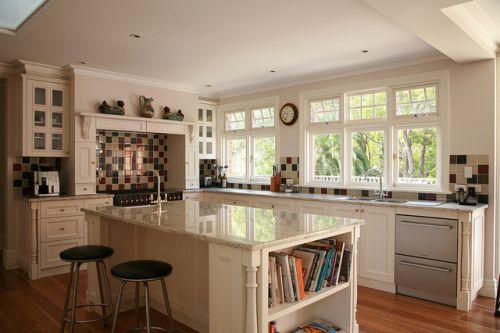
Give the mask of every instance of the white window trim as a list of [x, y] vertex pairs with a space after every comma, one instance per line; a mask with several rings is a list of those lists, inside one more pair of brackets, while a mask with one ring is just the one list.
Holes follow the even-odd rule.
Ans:
[[[319, 186], [317, 184], [310, 182], [307, 176], [307, 165], [308, 147], [307, 132], [311, 130], [319, 130], [327, 128], [331, 130], [338, 129], [348, 131], [347, 127], [366, 127], [376, 126], [387, 127], [388, 131], [385, 141], [387, 146], [386, 164], [391, 160], [390, 167], [386, 166], [384, 174], [388, 190], [407, 191], [413, 191], [417, 190], [440, 193], [449, 193], [449, 180], [447, 174], [449, 166], [449, 152], [450, 128], [449, 110], [450, 106], [449, 95], [449, 70], [436, 71], [356, 83], [306, 91], [299, 93], [299, 104], [301, 110], [309, 110], [309, 101], [328, 97], [342, 96], [348, 92], [374, 89], [387, 86], [387, 119], [363, 121], [344, 121], [346, 117], [345, 112], [341, 112], [341, 121], [329, 125], [320, 124], [310, 124], [310, 114], [305, 117], [299, 117], [299, 156], [301, 160], [299, 167], [299, 185], [304, 186]], [[393, 127], [401, 125], [416, 124], [420, 125], [427, 123], [439, 123], [440, 139], [440, 160], [438, 161], [440, 169], [439, 186], [432, 189], [421, 187], [416, 188], [411, 186], [394, 186], [393, 177]], [[421, 117], [408, 117], [396, 116], [395, 111], [394, 90], [399, 88], [421, 86], [419, 85], [436, 84], [438, 88], [437, 98], [438, 112]], [[350, 169], [345, 167], [347, 162], [347, 144], [344, 145], [344, 181], [342, 185], [321, 183], [320, 187], [340, 187], [350, 189], [374, 189], [379, 186], [352, 185], [347, 182], [350, 178], [345, 175]], [[344, 142], [350, 145], [350, 141], [344, 137]], [[345, 101], [341, 97], [341, 109]]]
[[406, 89], [423, 88], [431, 86], [436, 86], [436, 112], [434, 113], [408, 114], [410, 115], [397, 115], [395, 107], [395, 97], [393, 101], [394, 105], [394, 117], [400, 119], [406, 119], [411, 118], [409, 119], [432, 117], [440, 117], [440, 86], [439, 82], [433, 81], [428, 82], [424, 82], [416, 83], [413, 85], [408, 85], [396, 86], [392, 87], [392, 95], [395, 96], [396, 91], [404, 90]]
[[[446, 172], [443, 172], [441, 164], [443, 159], [441, 139], [442, 136], [441, 125], [438, 121], [433, 123], [425, 123], [411, 124], [397, 125], [393, 126], [393, 152], [394, 150], [393, 159], [393, 163], [394, 167], [393, 172], [393, 183], [392, 187], [395, 189], [415, 190], [432, 191], [437, 191], [442, 188], [441, 184], [443, 180], [443, 176]], [[429, 186], [410, 184], [402, 184], [398, 183], [399, 167], [399, 153], [398, 144], [399, 146], [397, 131], [402, 129], [423, 128], [428, 128], [431, 127], [437, 128], [436, 158], [436, 174], [442, 177], [437, 177], [437, 181], [435, 185], [427, 185]]]
[[[342, 123], [343, 119], [343, 100], [341, 95], [339, 94], [340, 95], [329, 96], [325, 96], [308, 100], [307, 107], [305, 110], [307, 110], [307, 116], [308, 124], [312, 126], [320, 125], [320, 126], [332, 124], [338, 124]], [[337, 120], [321, 122], [313, 122], [312, 119], [312, 114], [311, 103], [314, 102], [323, 101], [328, 99], [332, 99], [330, 100], [338, 99], [339, 101], [339, 115], [338, 113], [339, 119]]]
[[[365, 124], [372, 124], [377, 122], [380, 123], [386, 123], [389, 116], [389, 99], [390, 93], [388, 87], [375, 87], [371, 89], [366, 89], [355, 91], [351, 91], [344, 93], [343, 100], [344, 98], [344, 117], [346, 125], [350, 124], [354, 125], [354, 124], [358, 125]], [[381, 118], [362, 119], [352, 120], [350, 118], [350, 104], [349, 99], [351, 96], [367, 94], [374, 94], [380, 92], [386, 92], [386, 116]]]
[[[249, 184], [262, 184], [269, 185], [270, 181], [267, 177], [253, 177], [253, 167], [251, 159], [251, 152], [253, 149], [253, 137], [262, 137], [275, 136], [275, 159], [274, 163], [279, 164], [280, 152], [279, 109], [279, 97], [274, 96], [267, 98], [257, 99], [234, 103], [222, 104], [218, 106], [217, 111], [221, 115], [216, 118], [218, 122], [217, 127], [225, 130], [217, 132], [217, 158], [223, 166], [226, 164], [226, 149], [225, 140], [228, 138], [245, 138], [247, 142], [247, 153], [246, 174], [246, 178], [238, 177], [234, 177], [228, 178], [228, 182], [232, 183]], [[274, 107], [274, 127], [252, 128], [251, 110], [264, 107]], [[225, 112], [243, 111], [246, 113], [245, 120], [245, 130], [231, 131], [233, 130], [226, 130], [225, 123]]]
[[[306, 165], [305, 166], [305, 175], [307, 182], [310, 186], [317, 186], [317, 187], [326, 185], [338, 187], [342, 185], [345, 178], [344, 176], [345, 164], [345, 151], [343, 148], [345, 145], [344, 140], [345, 140], [343, 132], [339, 127], [337, 130], [323, 129], [312, 129], [307, 132], [307, 139], [306, 137], [308, 148], [308, 154], [307, 158], [302, 159]], [[340, 168], [341, 166], [340, 175], [340, 182], [330, 182], [318, 181], [313, 179], [314, 161], [314, 152], [312, 136], [316, 135], [320, 135], [321, 134], [340, 134], [341, 150], [340, 154], [341, 159]]]

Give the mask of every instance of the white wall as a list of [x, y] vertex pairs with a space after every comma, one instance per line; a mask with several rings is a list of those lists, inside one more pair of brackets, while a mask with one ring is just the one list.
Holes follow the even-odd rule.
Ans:
[[0, 249], [4, 248], [3, 247], [4, 239], [4, 231], [6, 218], [5, 214], [6, 202], [6, 178], [7, 180], [6, 171], [6, 122], [5, 120], [7, 98], [7, 83], [6, 79], [0, 78], [0, 142], [1, 140], [0, 149]]
[[[279, 97], [280, 107], [286, 103], [294, 103], [299, 109], [299, 117], [303, 116], [305, 110], [300, 110], [299, 99], [300, 92], [317, 89], [354, 84], [365, 81], [373, 81], [407, 75], [440, 70], [449, 70], [450, 76], [450, 154], [489, 154], [491, 167], [495, 164], [495, 60], [488, 60], [459, 65], [450, 60], [442, 60], [434, 62], [390, 69], [348, 76], [348, 75], [325, 81], [293, 86], [261, 92], [221, 99], [219, 105], [274, 96]], [[485, 254], [485, 286], [490, 289], [483, 291], [489, 295], [493, 296], [491, 287], [496, 280], [495, 238], [495, 210], [494, 189], [495, 179], [492, 169], [489, 181], [490, 205], [486, 215]], [[281, 137], [280, 155], [289, 157], [299, 156], [299, 120], [291, 127], [279, 123], [278, 130]]]

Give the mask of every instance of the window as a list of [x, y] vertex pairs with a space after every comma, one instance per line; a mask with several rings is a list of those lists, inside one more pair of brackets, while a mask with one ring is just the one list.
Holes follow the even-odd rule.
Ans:
[[252, 154], [253, 158], [253, 174], [254, 178], [268, 177], [272, 176], [273, 166], [275, 163], [276, 158], [275, 153], [275, 137], [273, 136], [271, 137], [255, 137], [253, 141], [253, 150]]
[[406, 185], [436, 185], [437, 181], [437, 168], [438, 146], [437, 138], [438, 136], [438, 131], [436, 127], [423, 127], [419, 128], [401, 128], [397, 130], [397, 171], [396, 183]]
[[384, 163], [385, 159], [384, 148], [385, 135], [383, 130], [374, 130], [370, 131], [364, 131], [352, 132], [351, 136], [352, 172], [351, 179], [352, 183], [379, 183], [379, 177], [370, 175], [365, 175], [366, 172], [372, 168], [379, 167], [384, 171]]
[[432, 114], [437, 112], [437, 85], [431, 85], [429, 86], [424, 86], [395, 90], [396, 116]]
[[327, 182], [340, 183], [341, 179], [342, 160], [341, 159], [341, 133], [332, 133], [330, 134], [313, 134], [312, 137], [312, 149], [311, 149], [313, 165], [312, 164], [313, 178], [314, 181]]
[[269, 107], [265, 108], [260, 108], [254, 109], [251, 111], [252, 115], [252, 127], [255, 128], [274, 127], [274, 121], [275, 117], [274, 108], [272, 107]]
[[360, 120], [377, 119], [386, 118], [387, 110], [387, 95], [386, 91], [373, 91], [371, 92], [367, 92], [356, 94], [352, 94], [348, 95], [349, 105], [349, 112], [348, 112], [350, 120]]
[[310, 101], [311, 123], [338, 121], [339, 120], [340, 106], [340, 98], [328, 98], [326, 99]]
[[225, 114], [225, 129], [231, 131], [244, 130], [246, 126], [245, 125], [245, 112], [241, 111], [237, 111], [239, 112], [229, 112]]
[[226, 139], [226, 158], [225, 163], [228, 167], [227, 172], [227, 177], [234, 178], [246, 178], [246, 154], [246, 139], [242, 138], [236, 139]]

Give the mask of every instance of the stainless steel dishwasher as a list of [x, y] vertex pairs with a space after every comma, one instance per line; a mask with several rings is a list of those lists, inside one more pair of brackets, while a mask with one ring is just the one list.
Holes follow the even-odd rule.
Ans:
[[449, 305], [456, 306], [457, 298], [457, 275], [458, 241], [457, 220], [403, 215], [396, 215], [396, 231], [395, 280], [397, 293], [433, 301]]

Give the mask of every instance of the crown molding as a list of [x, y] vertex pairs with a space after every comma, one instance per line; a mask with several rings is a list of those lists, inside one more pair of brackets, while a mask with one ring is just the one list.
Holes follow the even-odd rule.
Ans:
[[75, 76], [79, 76], [78, 75], [124, 82], [148, 86], [161, 88], [194, 94], [199, 94], [200, 92], [198, 88], [194, 86], [175, 82], [167, 81], [132, 75], [114, 72], [105, 70], [74, 65], [70, 65], [65, 68], [71, 69]]
[[333, 72], [327, 75], [319, 75], [313, 78], [305, 79], [290, 80], [289, 83], [284, 84], [280, 83], [266, 85], [264, 82], [261, 87], [259, 87], [252, 89], [242, 89], [238, 92], [230, 92], [226, 94], [222, 93], [218, 95], [219, 102], [223, 99], [242, 96], [245, 95], [264, 92], [274, 90], [315, 83], [364, 74], [399, 68], [422, 64], [435, 62], [443, 60], [449, 60], [449, 58], [441, 54], [436, 55], [427, 56], [396, 62], [386, 63], [377, 65], [369, 66], [357, 69]]
[[0, 63], [0, 72], [13, 75], [18, 74], [23, 74], [54, 78], [61, 79], [68, 79], [71, 73], [64, 68], [59, 66], [50, 65], [39, 63], [23, 60], [18, 60], [8, 64], [6, 63]]

